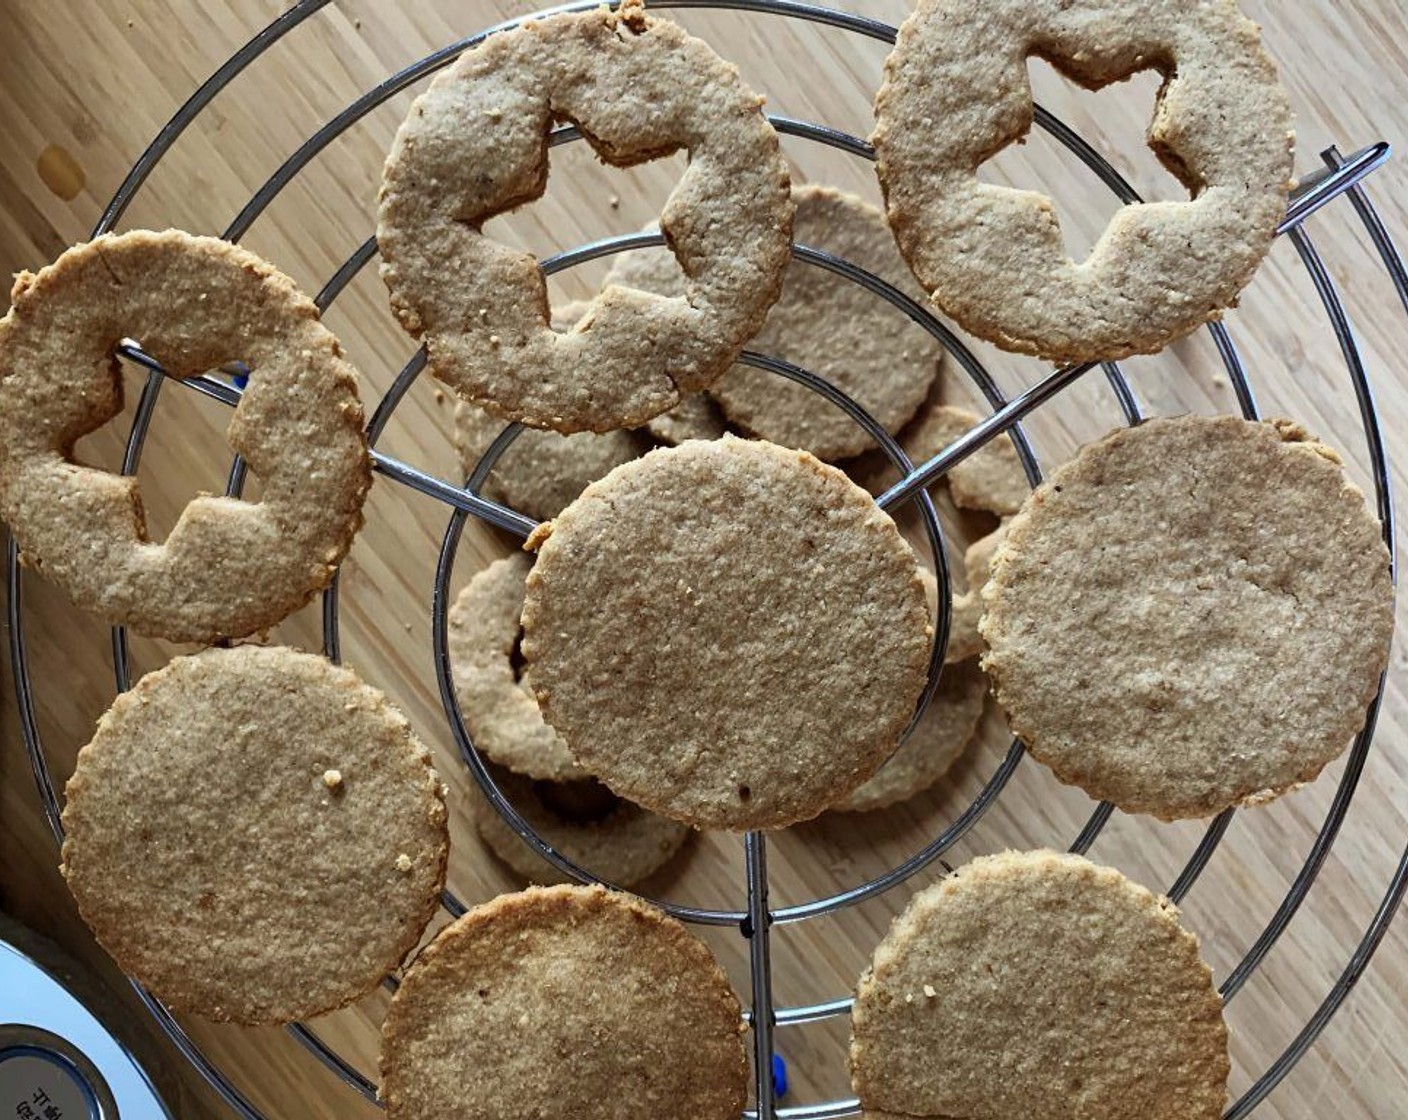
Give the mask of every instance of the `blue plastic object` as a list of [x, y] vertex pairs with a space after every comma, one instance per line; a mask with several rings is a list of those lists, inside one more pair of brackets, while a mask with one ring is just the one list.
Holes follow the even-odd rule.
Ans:
[[788, 1089], [788, 1079], [786, 1061], [778, 1054], [772, 1054], [772, 1073], [775, 1098], [780, 1099], [786, 1096]]

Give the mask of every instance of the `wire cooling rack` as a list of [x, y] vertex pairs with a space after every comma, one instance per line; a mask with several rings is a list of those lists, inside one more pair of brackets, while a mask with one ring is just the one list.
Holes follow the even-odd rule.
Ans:
[[[1019, 421], [1098, 367], [1130, 425], [1143, 419], [1140, 404], [1116, 362], [1061, 368], [1009, 400], [970, 349], [929, 311], [877, 276], [823, 251], [797, 244], [794, 258], [862, 286], [935, 338], [988, 402], [992, 414], [929, 461], [916, 467], [864, 408], [823, 378], [768, 355], [746, 352], [741, 362], [803, 385], [827, 398], [870, 434], [902, 476], [876, 500], [886, 510], [917, 502], [946, 601], [949, 584], [941, 529], [925, 488], [992, 438], [1011, 438], [1033, 487], [1042, 477]], [[916, 854], [860, 886], [780, 909], [769, 906], [766, 836], [745, 835], [746, 910], [704, 909], [651, 899], [686, 922], [736, 928], [749, 944], [755, 1106], [744, 1115], [759, 1120], [820, 1120], [859, 1114], [854, 1098], [778, 1108], [772, 1072], [775, 1031], [848, 1014], [851, 998], [779, 1008], [773, 999], [769, 944], [772, 926], [816, 919], [896, 887], [946, 853], [997, 800], [1024, 755], [1016, 739], [977, 796]], [[376, 449], [381, 433], [424, 366], [423, 349], [405, 365], [371, 414], [368, 432], [374, 470], [451, 508], [432, 592], [432, 637], [438, 686], [453, 737], [473, 778], [515, 831], [549, 862], [580, 881], [600, 881], [538, 837], [496, 787], [465, 727], [451, 681], [445, 631], [450, 577], [462, 531], [470, 516], [524, 537], [535, 522], [478, 494], [479, 484], [522, 429], [510, 424], [494, 441], [463, 486], [435, 477]], [[1389, 157], [1388, 144], [1379, 142], [1343, 158], [1333, 146], [1322, 154], [1324, 167], [1300, 183], [1278, 232], [1291, 241], [1314, 287], [1338, 343], [1360, 411], [1380, 522], [1392, 557], [1395, 537], [1388, 462], [1370, 382], [1337, 289], [1302, 221], [1342, 196], [1355, 211], [1408, 313], [1408, 272], [1360, 183]], [[521, 17], [448, 44], [365, 91], [307, 139], [252, 196], [222, 236], [238, 241], [272, 202], [322, 150], [367, 113], [449, 63], [465, 49], [530, 17]], [[1339, 833], [1369, 754], [1382, 697], [1382, 679], [1323, 821], [1290, 889], [1220, 989], [1225, 1000], [1234, 998], [1276, 943], [1309, 893]], [[1408, 886], [1408, 852], [1405, 848], [1373, 916], [1333, 985], [1291, 1043], [1225, 1114], [1228, 1120], [1249, 1115], [1307, 1051], [1352, 989], [1379, 945]], [[331, 0], [304, 0], [280, 16], [223, 64], [171, 119], [127, 175], [93, 232], [110, 232], [180, 134], [243, 69]], [[23, 572], [13, 540], [7, 554], [12, 667], [22, 731], [44, 811], [57, 840], [61, 840], [60, 804], [37, 726], [27, 652]], [[790, 0], [657, 0], [651, 7], [729, 9], [813, 22], [884, 43], [893, 43], [897, 29], [879, 21]], [[265, 1117], [191, 1039], [161, 1003], [134, 984], [147, 1007], [181, 1051], [237, 1115], [250, 1120]], [[1140, 201], [1131, 186], [1104, 158], [1062, 121], [1038, 106], [1035, 123], [1077, 158], [1123, 203]], [[168, 380], [157, 360], [129, 341], [119, 351], [148, 370], [121, 468], [135, 474], [159, 394]], [[777, 115], [770, 118], [777, 131], [871, 161], [874, 152], [864, 140], [824, 125]], [[656, 233], [605, 239], [543, 260], [549, 276], [588, 261], [663, 243]], [[1166, 894], [1177, 903], [1188, 894], [1222, 841], [1235, 810], [1216, 816]], [[1228, 330], [1217, 322], [1207, 328], [1244, 416], [1258, 418], [1256, 397]], [[375, 1101], [376, 1086], [304, 1025], [288, 1028], [348, 1089]], [[370, 237], [329, 278], [315, 299], [325, 311], [377, 254]], [[340, 658], [338, 581], [334, 581], [322, 599], [324, 653]], [[234, 406], [240, 398], [239, 383], [204, 375], [176, 383]], [[1086, 853], [1112, 816], [1112, 805], [1100, 804], [1069, 846]], [[126, 633], [118, 627], [111, 634], [116, 687], [121, 692], [131, 685]], [[227, 480], [226, 493], [238, 497], [245, 484], [245, 464], [236, 457]], [[581, 139], [574, 127], [560, 127], [550, 137], [554, 147]], [[454, 917], [466, 907], [447, 890], [442, 905]], [[580, 11], [596, 6], [598, 0], [580, 0], [552, 11]], [[936, 622], [943, 639], [950, 611], [942, 601]], [[937, 683], [937, 653], [924, 703]]]

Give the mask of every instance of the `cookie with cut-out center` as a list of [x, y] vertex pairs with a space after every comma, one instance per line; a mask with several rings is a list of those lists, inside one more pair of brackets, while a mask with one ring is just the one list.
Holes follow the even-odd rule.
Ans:
[[500, 1117], [530, 1115], [542, 1120], [616, 1120], [623, 1115], [687, 1117], [691, 1120], [736, 1120], [746, 1103], [748, 1078], [741, 1007], [711, 951], [676, 921], [636, 898], [595, 888], [558, 886], [508, 894], [476, 907], [441, 931], [406, 973], [382, 1025], [380, 1094], [390, 1120], [448, 1116]]
[[[944, 350], [935, 339], [888, 302], [853, 281], [817, 265], [794, 259], [787, 270], [781, 295], [747, 349], [789, 361], [827, 379], [863, 405], [888, 432], [898, 432], [920, 406], [939, 372]], [[772, 373], [737, 364], [710, 390], [728, 421], [751, 434], [787, 446], [805, 449], [827, 461], [857, 455], [874, 446], [864, 429], [823, 396]], [[826, 186], [807, 185], [795, 187], [794, 241], [832, 254], [887, 281], [922, 304], [924, 298], [898, 254], [882, 212], [857, 197]], [[685, 277], [666, 249], [649, 249], [623, 254], [614, 262], [607, 281], [668, 295], [681, 293]]]
[[[876, 102], [875, 151], [889, 221], [900, 250], [935, 303], [969, 331], [1002, 347], [1057, 362], [1097, 361], [1156, 351], [1232, 307], [1271, 245], [1285, 212], [1292, 173], [1292, 118], [1288, 98], [1254, 24], [1229, 0], [922, 0], [900, 28]], [[1150, 68], [1163, 76], [1148, 134], [1150, 147], [1192, 197], [1125, 206], [1117, 211], [1085, 261], [1070, 259], [1052, 201], [1040, 193], [983, 182], [978, 173], [987, 159], [1030, 133], [1035, 113], [1026, 66], [1036, 55], [1079, 84], [1096, 90]]]
[[914, 897], [876, 950], [871, 967], [861, 978], [852, 1015], [851, 1076], [866, 1116], [881, 1118], [1022, 1117], [1031, 1120], [1142, 1120], [1173, 1115], [1182, 1120], [1218, 1120], [1227, 1101], [1228, 1037], [1220, 999], [1194, 936], [1181, 926], [1175, 906], [1118, 873], [1077, 856], [1040, 851], [981, 857]]
[[1388, 660], [1394, 619], [1389, 557], [1379, 524], [1335, 452], [1289, 421], [1252, 422], [1233, 417], [1183, 416], [1119, 430], [1084, 448], [1033, 494], [1011, 523], [991, 566], [981, 630], [989, 648], [983, 662], [1015, 734], [1062, 780], [1128, 810], [1170, 819], [1210, 816], [1231, 805], [1264, 800], [1317, 776], [1359, 732]]
[[[540, 521], [553, 517], [587, 485], [618, 465], [644, 453], [651, 445], [648, 437], [636, 431], [618, 430], [602, 433], [582, 432], [566, 436], [550, 430], [524, 428], [491, 469], [480, 491], [486, 496]], [[458, 399], [454, 412], [455, 442], [463, 474], [467, 477], [506, 423], [473, 404]], [[586, 313], [587, 304], [573, 302], [553, 314], [554, 330], [567, 331]]]
[[[503, 418], [565, 433], [636, 427], [714, 382], [726, 371], [778, 296], [790, 249], [793, 208], [778, 137], [762, 111], [763, 100], [743, 83], [736, 68], [674, 22], [647, 13], [639, 0], [627, 0], [618, 7], [546, 14], [496, 32], [465, 52], [416, 99], [388, 154], [379, 196], [377, 238], [393, 310], [405, 330], [425, 341], [428, 369], [463, 397]], [[569, 332], [552, 330], [545, 281], [536, 258], [485, 235], [485, 222], [541, 197], [547, 185], [549, 141], [555, 123], [573, 123], [602, 160], [620, 168], [687, 150], [689, 165], [662, 208], [659, 223], [688, 280], [679, 299], [608, 284]]]
[[559, 734], [544, 720], [536, 698], [522, 676], [520, 615], [522, 611], [525, 581], [533, 566], [533, 557], [520, 551], [495, 561], [474, 576], [452, 604], [447, 618], [447, 641], [454, 685], [464, 721], [476, 748], [507, 769], [531, 778], [562, 782], [584, 780], [590, 776], [576, 764]]
[[926, 679], [932, 631], [916, 560], [893, 523], [861, 488], [809, 454], [760, 441], [726, 438], [653, 451], [594, 484], [529, 542], [540, 554], [526, 585], [522, 648], [544, 716], [560, 733], [577, 762], [617, 793], [645, 807], [701, 827], [773, 828], [813, 817], [863, 783], [895, 749]]
[[[78, 606], [116, 624], [171, 641], [209, 643], [221, 637], [242, 637], [276, 624], [328, 585], [362, 523], [362, 506], [371, 481], [356, 375], [310, 299], [269, 263], [230, 242], [178, 232], [135, 230], [75, 246], [37, 273], [17, 276], [10, 310], [0, 322], [0, 514], [13, 530], [24, 560], [60, 587]], [[131, 335], [176, 379], [190, 378], [238, 358], [252, 371], [229, 422], [228, 440], [262, 484], [258, 502], [201, 494], [188, 503], [164, 543], [149, 537], [138, 479], [81, 464], [73, 455], [75, 443], [121, 413], [124, 387], [116, 349]]]
[[281, 647], [238, 646], [175, 659], [117, 698], [82, 751], [65, 791], [63, 873], [85, 921], [117, 964], [176, 1010], [247, 1024], [287, 1022], [340, 1008], [367, 993], [414, 947], [440, 900], [448, 848], [443, 790], [426, 749], [382, 693], [326, 659]]

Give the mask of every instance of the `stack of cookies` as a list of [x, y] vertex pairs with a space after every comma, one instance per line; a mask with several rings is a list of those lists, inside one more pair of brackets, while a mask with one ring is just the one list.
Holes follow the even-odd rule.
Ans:
[[[497, 560], [474, 577], [448, 611], [448, 640], [458, 701], [467, 728], [477, 749], [491, 761], [495, 783], [534, 832], [566, 858], [607, 882], [630, 887], [662, 867], [683, 848], [691, 832], [688, 825], [646, 810], [616, 795], [577, 765], [558, 732], [545, 721], [536, 698], [522, 679], [522, 631], [520, 623], [526, 580], [533, 563], [522, 552]], [[487, 799], [474, 803], [473, 817], [480, 836], [501, 860], [525, 879], [540, 883], [567, 882], [566, 878], [525, 844]]]
[[[1230, 0], [919, 0], [887, 63], [874, 137], [884, 213], [826, 186], [794, 186], [761, 98], [706, 44], [628, 0], [615, 9], [547, 14], [491, 35], [438, 76], [411, 108], [386, 162], [376, 229], [393, 312], [458, 399], [456, 431], [467, 475], [509, 421], [528, 426], [486, 474], [483, 493], [540, 521], [525, 546], [474, 575], [448, 613], [448, 643], [459, 715], [512, 814], [486, 800], [474, 813], [489, 848], [527, 880], [561, 879], [508, 822], [599, 880], [635, 885], [672, 861], [696, 828], [748, 832], [897, 803], [939, 781], [973, 736], [990, 690], [1032, 755], [1062, 780], [1129, 812], [1183, 820], [1265, 800], [1315, 778], [1359, 730], [1388, 660], [1393, 588], [1381, 531], [1336, 453], [1294, 422], [1194, 416], [1153, 420], [1093, 442], [1040, 486], [1004, 436], [956, 463], [934, 493], [948, 526], [955, 578], [942, 584], [873, 496], [896, 478], [869, 432], [805, 383], [816, 374], [861, 406], [913, 461], [934, 458], [981, 421], [952, 402], [939, 344], [830, 267], [791, 260], [794, 238], [936, 305], [971, 334], [1051, 362], [1095, 362], [1155, 351], [1230, 308], [1273, 241], [1292, 171], [1289, 106], [1255, 30]], [[0, 332], [0, 504], [28, 563], [102, 618], [147, 634], [203, 645], [260, 634], [327, 585], [358, 529], [370, 475], [355, 376], [309, 300], [267, 262], [213, 239], [139, 231], [83, 244], [17, 284]], [[119, 963], [177, 1008], [245, 1023], [281, 1022], [342, 1006], [371, 988], [418, 943], [445, 881], [445, 791], [404, 717], [350, 671], [294, 649], [227, 642], [151, 672], [105, 714], [66, 789], [64, 871], [84, 917]], [[872, 1116], [1140, 1117], [1218, 1117], [1230, 1068], [1219, 994], [1175, 908], [1113, 870], [1049, 851], [982, 858], [916, 895], [877, 950], [856, 998], [850, 1070], [862, 1108]], [[392, 1116], [737, 1118], [748, 1097], [741, 1008], [709, 950], [661, 912], [623, 893], [557, 884], [486, 901], [441, 931], [404, 975], [383, 1028], [382, 1096]], [[1034, 53], [1093, 88], [1151, 67], [1164, 75], [1149, 142], [1193, 197], [1120, 210], [1085, 262], [1069, 260], [1048, 199], [979, 181], [977, 167], [1030, 129], [1033, 109], [1023, 67]], [[230, 441], [264, 483], [263, 501], [199, 497], [161, 545], [148, 540], [137, 482], [78, 464], [72, 447], [120, 409], [115, 347], [131, 334], [180, 379], [239, 356], [253, 371], [230, 424]], [[660, 212], [661, 249], [622, 255], [592, 301], [552, 311], [537, 260], [483, 233], [486, 221], [543, 195], [553, 123], [566, 120], [618, 167], [686, 149], [690, 165]]]

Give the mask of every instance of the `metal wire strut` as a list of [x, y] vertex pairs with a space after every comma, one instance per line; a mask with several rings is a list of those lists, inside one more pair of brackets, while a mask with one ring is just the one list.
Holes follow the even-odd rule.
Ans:
[[750, 1021], [753, 1038], [756, 1104], [753, 1116], [764, 1118], [775, 1116], [776, 1105], [772, 1067], [775, 1018], [770, 955], [770, 932], [773, 918], [770, 911], [765, 833], [751, 832], [745, 835], [745, 855], [748, 914], [740, 929], [749, 941], [752, 1002]]
[[[943, 534], [927, 490], [955, 465], [995, 438], [1011, 439], [1031, 485], [1041, 482], [1041, 471], [1020, 422], [1095, 368], [1102, 369], [1126, 423], [1139, 423], [1144, 411], [1117, 362], [1058, 368], [1010, 400], [965, 343], [928, 308], [848, 260], [799, 244], [793, 252], [798, 267], [821, 268], [863, 288], [938, 341], [992, 408], [986, 419], [917, 468], [868, 412], [827, 380], [767, 354], [744, 353], [742, 363], [808, 387], [859, 424], [887, 456], [899, 479], [876, 499], [887, 510], [915, 501], [945, 601], [952, 598]], [[833, 913], [895, 888], [940, 859], [996, 802], [1025, 755], [1016, 740], [970, 804], [914, 854], [871, 880], [826, 896], [775, 908], [770, 903], [765, 834], [745, 835], [743, 906], [708, 908], [650, 899], [680, 920], [738, 930], [748, 942], [754, 1087], [749, 1120], [828, 1120], [860, 1113], [855, 1098], [781, 1107], [774, 1088], [772, 1066], [778, 1031], [848, 1014], [850, 996], [801, 1006], [778, 1006], [773, 988], [770, 941], [772, 928]], [[376, 443], [426, 365], [423, 351], [407, 360], [371, 414], [367, 432], [373, 469], [406, 490], [440, 502], [450, 511], [429, 602], [435, 672], [448, 726], [468, 770], [495, 809], [538, 855], [580, 882], [600, 882], [533, 831], [496, 785], [465, 727], [453, 684], [446, 636], [451, 577], [461, 535], [470, 516], [523, 538], [536, 522], [479, 494], [484, 478], [523, 429], [508, 424], [461, 486], [380, 451]], [[1408, 271], [1360, 184], [1389, 157], [1389, 145], [1378, 142], [1343, 158], [1333, 148], [1293, 194], [1279, 232], [1286, 235], [1307, 270], [1341, 350], [1360, 411], [1384, 539], [1394, 557], [1395, 536], [1389, 465], [1367, 371], [1338, 291], [1302, 223], [1341, 196], [1347, 196], [1408, 313]], [[454, 41], [399, 71], [357, 97], [310, 136], [253, 195], [224, 230], [231, 240], [245, 235], [284, 188], [327, 147], [371, 111], [453, 61], [465, 49], [529, 16]], [[1382, 688], [1350, 753], [1329, 811], [1286, 897], [1222, 987], [1225, 999], [1235, 998], [1292, 922], [1335, 843], [1374, 741]], [[182, 106], [133, 167], [102, 216], [94, 234], [110, 231], [185, 128], [253, 62], [325, 6], [329, 0], [302, 0], [244, 45]], [[1362, 938], [1311, 1020], [1227, 1113], [1226, 1120], [1242, 1120], [1269, 1094], [1317, 1038], [1364, 972], [1408, 888], [1406, 849]], [[62, 841], [59, 798], [38, 729], [29, 661], [23, 572], [13, 540], [8, 553], [10, 648], [21, 729], [44, 814], [56, 839]], [[878, 21], [794, 0], [656, 0], [654, 7], [727, 9], [805, 21], [890, 44], [896, 28]], [[138, 987], [139, 994], [185, 1058], [243, 1120], [266, 1120], [239, 1087], [199, 1049], [162, 1004]], [[166, 377], [158, 360], [129, 339], [119, 352], [149, 371], [126, 446], [122, 471], [135, 474]], [[1034, 121], [1126, 204], [1141, 201], [1117, 170], [1066, 124], [1038, 105]], [[774, 114], [769, 118], [780, 133], [869, 162], [875, 155], [867, 141], [822, 124]], [[377, 1099], [375, 1082], [302, 1024], [290, 1034], [341, 1082], [370, 1101]], [[1258, 417], [1256, 397], [1228, 327], [1217, 322], [1206, 328], [1245, 417]], [[663, 243], [658, 234], [634, 234], [576, 247], [541, 262], [548, 275], [603, 257]], [[1227, 834], [1230, 811], [1213, 820], [1167, 892], [1176, 901], [1192, 890]], [[331, 275], [315, 301], [325, 311], [378, 255], [369, 236]], [[336, 580], [323, 597], [323, 646], [329, 658], [340, 656], [340, 596]], [[241, 397], [238, 381], [205, 374], [178, 383], [234, 407]], [[1069, 845], [1076, 852], [1090, 851], [1115, 811], [1102, 803]], [[939, 639], [917, 720], [938, 684], [950, 605], [941, 601], [936, 620]], [[126, 633], [113, 629], [114, 684], [119, 692], [131, 684]], [[237, 497], [245, 484], [245, 465], [236, 457], [230, 468], [226, 492]], [[552, 145], [573, 144], [581, 134], [570, 125], [553, 131]], [[464, 904], [447, 891], [443, 906], [452, 917], [464, 913]], [[577, 0], [556, 10], [586, 10], [599, 0]]]

